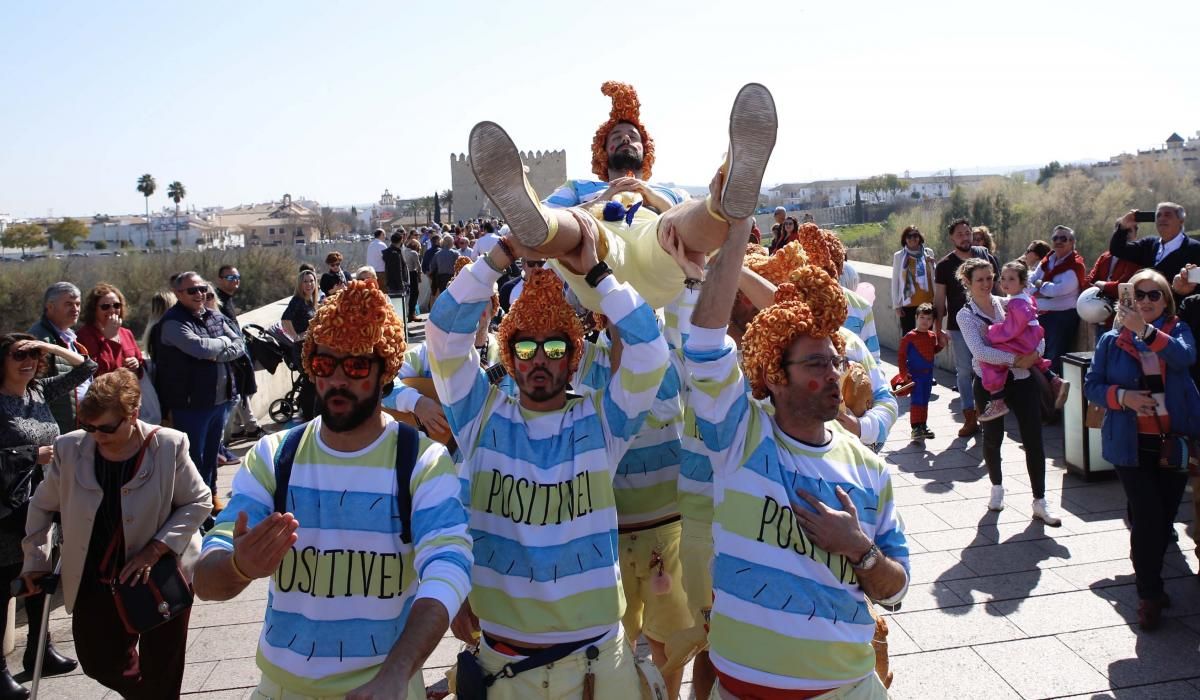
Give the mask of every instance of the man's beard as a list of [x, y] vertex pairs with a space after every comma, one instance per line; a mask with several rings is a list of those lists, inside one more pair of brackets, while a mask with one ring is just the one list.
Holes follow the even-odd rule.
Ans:
[[565, 377], [561, 381], [556, 381], [553, 374], [544, 370], [536, 370], [530, 373], [526, 376], [531, 378], [533, 374], [544, 372], [549, 379], [549, 383], [545, 385], [528, 389], [524, 386], [525, 382], [518, 382], [518, 387], [522, 395], [527, 397], [534, 401], [543, 402], [553, 398], [564, 392], [567, 384]]
[[959, 250], [965, 252], [969, 252], [972, 247], [972, 243], [970, 239], [969, 239], [960, 245], [955, 243], [955, 247]]
[[[349, 390], [339, 389], [332, 389], [324, 395], [318, 397], [318, 412], [322, 419], [322, 424], [334, 432], [348, 432], [360, 426], [375, 413], [382, 397], [376, 387], [366, 399], [358, 400]], [[352, 403], [351, 408], [346, 414], [334, 415], [328, 407], [328, 401], [335, 397], [345, 398]]]
[[633, 147], [621, 146], [609, 156], [608, 165], [610, 171], [614, 170], [623, 173], [628, 172], [639, 173], [643, 167], [643, 157], [639, 155]]

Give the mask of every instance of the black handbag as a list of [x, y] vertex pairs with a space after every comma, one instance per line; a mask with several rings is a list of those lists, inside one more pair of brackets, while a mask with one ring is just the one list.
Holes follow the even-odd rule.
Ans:
[[[132, 577], [128, 583], [119, 582], [119, 569], [116, 564], [118, 552], [123, 551], [125, 544], [123, 530], [118, 522], [111, 541], [99, 565], [102, 575], [100, 581], [109, 587], [117, 614], [128, 633], [140, 635], [179, 616], [190, 608], [194, 599], [192, 586], [184, 575], [177, 558], [173, 552], [163, 555], [150, 569], [148, 581], [143, 583], [140, 576]], [[155, 428], [146, 437], [130, 472], [124, 476], [126, 482], [140, 470], [147, 445], [159, 428]]]
[[[15, 514], [23, 514], [27, 503], [31, 499], [38, 470], [37, 460], [38, 446], [28, 446], [12, 447], [0, 449], [0, 519], [6, 519]], [[24, 535], [24, 520], [22, 516], [19, 523], [20, 535]]]
[[1161, 445], [1158, 462], [1161, 469], [1185, 469], [1191, 477], [1200, 475], [1200, 438], [1176, 433], [1163, 433], [1161, 418], [1156, 411], [1155, 415], [1160, 431]]

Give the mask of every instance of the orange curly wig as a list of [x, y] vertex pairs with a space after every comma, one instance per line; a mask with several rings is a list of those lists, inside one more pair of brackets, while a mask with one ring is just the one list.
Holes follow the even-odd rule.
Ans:
[[460, 270], [461, 270], [472, 262], [467, 256], [460, 256], [455, 262], [452, 275], [452, 279], [457, 276]]
[[549, 268], [531, 268], [525, 271], [526, 276], [522, 292], [500, 324], [496, 334], [503, 365], [510, 375], [515, 377], [515, 364], [510, 342], [518, 332], [537, 334], [564, 333], [571, 342], [569, 369], [572, 374], [577, 370], [583, 354], [583, 327], [570, 304], [565, 300], [563, 281]]
[[385, 385], [392, 381], [400, 368], [406, 348], [404, 324], [396, 313], [390, 300], [378, 287], [375, 280], [354, 280], [345, 289], [327, 298], [319, 307], [311, 323], [303, 346], [302, 363], [304, 370], [312, 377], [311, 356], [318, 344], [344, 353], [358, 355], [376, 355], [384, 364], [380, 382]]
[[762, 399], [769, 397], [767, 382], [779, 385], [788, 385], [787, 375], [782, 363], [783, 355], [798, 336], [805, 335], [818, 338], [831, 338], [838, 352], [845, 353], [845, 343], [838, 333], [847, 316], [847, 302], [838, 282], [823, 269], [809, 265], [791, 272], [789, 281], [780, 285], [775, 296], [775, 304], [759, 312], [748, 325], [742, 340], [742, 360], [755, 398]]
[[747, 255], [745, 266], [777, 286], [788, 281], [791, 272], [809, 265], [809, 260], [804, 249], [798, 241], [792, 241], [769, 256], [763, 255]]
[[612, 99], [612, 106], [609, 119], [598, 128], [594, 136], [592, 147], [592, 171], [601, 181], [609, 180], [606, 141], [610, 132], [619, 122], [627, 122], [636, 127], [641, 136], [643, 148], [643, 179], [650, 179], [654, 160], [655, 149], [653, 140], [640, 120], [640, 103], [636, 91], [631, 85], [615, 81], [606, 81], [601, 88], [602, 93]]
[[840, 277], [846, 257], [844, 245], [833, 231], [821, 229], [814, 223], [809, 222], [801, 225], [798, 235], [799, 240], [805, 251], [810, 262], [826, 270], [830, 275], [836, 279]]

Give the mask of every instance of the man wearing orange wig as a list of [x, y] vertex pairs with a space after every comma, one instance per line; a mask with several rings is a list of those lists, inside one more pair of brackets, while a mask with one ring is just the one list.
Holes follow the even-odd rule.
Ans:
[[661, 676], [651, 665], [642, 672], [620, 625], [625, 606], [616, 546], [618, 529], [613, 482], [617, 467], [651, 408], [668, 364], [668, 349], [651, 308], [629, 287], [598, 266], [596, 226], [574, 210], [584, 234], [577, 255], [564, 258], [564, 263], [589, 272], [584, 283], [600, 297], [600, 307], [626, 349], [607, 386], [583, 398], [566, 391], [583, 351], [583, 329], [571, 306], [564, 301], [562, 280], [548, 269], [529, 269], [523, 292], [496, 332], [504, 365], [518, 386], [516, 398], [489, 384], [473, 343], [476, 325], [498, 278], [518, 256], [531, 258], [533, 253], [508, 236], [460, 273], [434, 305], [426, 329], [434, 382], [461, 453], [460, 479], [466, 482], [469, 522], [474, 538], [473, 594], [452, 627], [456, 636], [479, 647], [476, 655], [460, 657], [456, 673], [456, 689], [485, 686], [489, 700], [515, 700], [536, 697], [588, 697], [617, 700], [645, 697], [643, 687], [662, 688]]
[[[618, 83], [606, 83], [604, 92], [614, 98], [613, 111], [594, 141], [593, 169], [598, 178], [612, 178], [614, 172], [627, 177], [610, 183], [603, 193], [575, 209], [554, 209], [554, 200], [542, 205], [526, 179], [518, 150], [506, 132], [494, 122], [481, 122], [470, 131], [470, 165], [481, 188], [502, 212], [515, 237], [547, 260], [576, 256], [582, 240], [582, 222], [572, 211], [582, 212], [599, 227], [598, 256], [619, 281], [629, 283], [654, 308], [661, 308], [677, 297], [690, 278], [664, 243], [665, 225], [673, 223], [690, 258], [696, 260], [718, 248], [727, 236], [730, 221], [751, 217], [757, 205], [763, 175], [775, 143], [777, 122], [773, 98], [765, 87], [756, 83], [747, 84], [737, 94], [731, 111], [727, 155], [710, 184], [710, 195], [703, 200], [682, 202], [659, 213], [655, 210], [671, 204], [662, 188], [648, 187], [637, 175], [648, 177], [653, 160], [653, 145], [640, 122], [640, 104], [631, 87]], [[584, 283], [587, 270], [574, 270], [555, 259], [553, 263], [586, 307], [599, 312], [599, 296]]]
[[874, 624], [866, 597], [887, 605], [900, 601], [908, 587], [908, 552], [886, 465], [852, 435], [832, 424], [841, 403], [840, 380], [847, 363], [838, 330], [846, 318], [846, 300], [837, 281], [817, 265], [801, 268], [777, 291], [775, 303], [759, 312], [747, 327], [742, 344], [743, 361], [751, 389], [748, 396], [733, 340], [726, 335], [746, 249], [744, 235], [738, 232], [723, 245], [703, 285], [685, 347], [690, 407], [714, 471], [714, 520], [713, 601], [708, 642], [723, 697], [812, 697], [838, 689], [845, 698], [886, 698], [888, 693], [875, 673]]
[[[233, 497], [205, 538], [195, 576], [196, 595], [206, 600], [230, 600], [257, 578], [272, 579], [257, 659], [262, 677], [253, 697], [275, 699], [309, 697], [381, 697], [414, 700], [425, 698], [421, 666], [439, 642], [470, 588], [471, 544], [453, 462], [443, 445], [418, 435], [381, 412], [379, 400], [400, 367], [405, 348], [404, 327], [387, 296], [371, 281], [352, 281], [323, 303], [309, 327], [303, 350], [303, 366], [316, 385], [319, 417], [308, 423], [261, 438], [233, 480]], [[287, 454], [291, 454], [291, 472], [280, 471]], [[285, 472], [287, 493], [275, 494]], [[398, 512], [402, 500], [410, 506], [408, 515]], [[399, 499], [397, 489], [407, 489], [407, 498]]]

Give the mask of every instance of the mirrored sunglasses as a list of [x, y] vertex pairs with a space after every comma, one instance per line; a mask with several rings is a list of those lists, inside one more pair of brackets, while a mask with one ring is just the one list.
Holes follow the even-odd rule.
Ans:
[[565, 357], [569, 351], [570, 345], [565, 339], [549, 339], [544, 341], [525, 340], [514, 342], [512, 346], [513, 351], [517, 358], [524, 361], [532, 360], [536, 355], [540, 347], [543, 351], [549, 360], [559, 360]]

